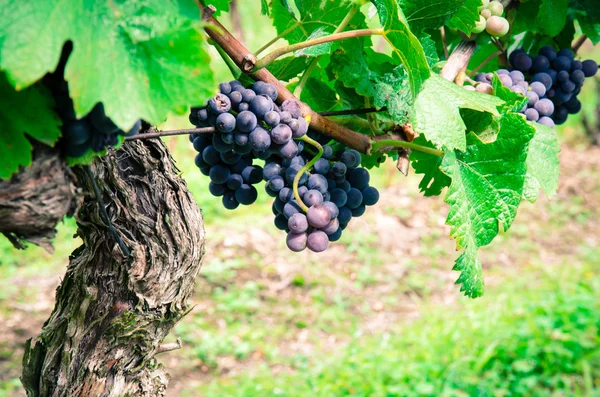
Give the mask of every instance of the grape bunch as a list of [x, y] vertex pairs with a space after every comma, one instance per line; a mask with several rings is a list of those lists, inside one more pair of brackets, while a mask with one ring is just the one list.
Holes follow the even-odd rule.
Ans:
[[492, 36], [497, 37], [503, 37], [509, 32], [509, 22], [504, 18], [502, 16], [504, 9], [503, 5], [498, 1], [482, 0], [482, 4], [478, 9], [480, 13], [480, 19], [471, 31], [472, 33], [477, 34], [482, 33], [484, 30]]
[[[569, 114], [577, 114], [581, 109], [581, 103], [577, 97], [580, 92], [586, 78], [594, 76], [598, 70], [598, 64], [592, 60], [579, 61], [575, 59], [575, 53], [569, 49], [562, 49], [557, 52], [551, 46], [545, 46], [540, 49], [537, 56], [533, 57], [520, 49], [513, 51], [508, 58], [513, 70], [501, 69], [497, 71], [502, 84], [513, 91], [525, 95], [529, 100], [527, 104], [520, 112], [526, 116], [527, 120], [534, 121], [552, 128], [565, 122]], [[493, 73], [481, 74], [476, 75], [475, 80], [480, 83], [475, 87], [477, 91], [491, 93], [491, 81], [493, 77]]]
[[[209, 190], [213, 196], [221, 197], [224, 208], [232, 210], [241, 205], [250, 205], [256, 201], [258, 193], [254, 185], [265, 180], [265, 192], [275, 199], [273, 206], [276, 227], [287, 232], [287, 246], [293, 251], [298, 252], [307, 248], [315, 252], [322, 252], [328, 247], [329, 241], [337, 241], [352, 217], [362, 216], [367, 205], [374, 205], [379, 199], [379, 192], [369, 185], [369, 174], [367, 170], [359, 167], [361, 158], [356, 150], [340, 150], [336, 152], [328, 145], [329, 139], [309, 129], [306, 121], [301, 115], [300, 103], [295, 100], [286, 100], [279, 107], [275, 102], [279, 94], [275, 86], [258, 81], [248, 89], [236, 80], [220, 84], [219, 93], [207, 101], [206, 106], [191, 109], [189, 120], [198, 128], [214, 127], [213, 133], [189, 135], [197, 154], [195, 162], [202, 173], [210, 178]], [[252, 164], [255, 159], [264, 160], [264, 167]], [[323, 144], [323, 156], [317, 159], [318, 147]], [[315, 146], [310, 150], [306, 141]], [[298, 179], [296, 189], [293, 182]], [[311, 167], [304, 167], [312, 161]]]
[[87, 115], [80, 119], [76, 118], [72, 99], [69, 94], [69, 87], [63, 76], [67, 59], [72, 49], [70, 42], [64, 47], [56, 72], [44, 76], [44, 84], [51, 90], [55, 103], [55, 109], [62, 122], [62, 134], [61, 145], [67, 156], [76, 158], [85, 155], [90, 149], [96, 152], [100, 152], [106, 147], [118, 145], [119, 136], [131, 136], [137, 134], [140, 130], [142, 125], [140, 119], [126, 133], [115, 125], [110, 118], [106, 116], [103, 104], [99, 101]]

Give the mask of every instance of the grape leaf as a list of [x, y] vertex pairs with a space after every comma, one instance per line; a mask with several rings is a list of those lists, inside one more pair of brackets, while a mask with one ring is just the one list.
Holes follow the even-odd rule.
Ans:
[[31, 156], [32, 146], [26, 136], [34, 138], [50, 146], [54, 145], [60, 136], [60, 121], [52, 109], [54, 104], [50, 94], [42, 85], [35, 85], [21, 91], [15, 91], [8, 81], [5, 74], [0, 73], [0, 159], [0, 179], [7, 179], [22, 166], [27, 166], [31, 164]]
[[393, 52], [401, 61], [407, 71], [413, 99], [420, 93], [424, 83], [429, 78], [431, 74], [422, 45], [410, 30], [403, 14], [395, 0], [371, 0], [378, 12], [380, 22], [384, 30], [384, 37], [392, 47]]
[[502, 117], [498, 137], [493, 143], [484, 144], [473, 132], [467, 136], [467, 146], [465, 152], [446, 149], [441, 168], [452, 180], [445, 199], [450, 206], [447, 223], [451, 228], [450, 235], [457, 241], [457, 249], [465, 249], [455, 263], [454, 270], [462, 271], [456, 283], [462, 284], [461, 290], [468, 296], [473, 298], [483, 295], [483, 283], [481, 263], [478, 257], [478, 248], [489, 244], [498, 233], [501, 224], [504, 231], [508, 230], [514, 220], [523, 192], [527, 169], [526, 165], [528, 146], [534, 135], [534, 130], [519, 114], [509, 113]]
[[566, 23], [569, 0], [542, 0], [536, 19], [536, 26], [539, 30], [542, 33], [552, 37], [556, 36], [564, 27]]
[[[440, 166], [443, 160], [443, 157], [439, 157], [429, 154], [414, 150], [413, 150], [409, 157], [416, 174], [424, 174], [419, 186], [420, 191], [424, 193], [425, 196], [436, 196], [441, 194], [443, 188], [449, 186], [451, 181], [450, 177], [441, 171]], [[414, 143], [425, 147], [436, 148], [433, 144], [425, 139], [423, 135], [421, 135], [414, 140]]]
[[536, 201], [541, 188], [549, 199], [556, 194], [558, 188], [559, 172], [559, 163], [558, 154], [560, 151], [559, 145], [554, 130], [535, 122], [528, 122], [535, 130], [535, 134], [529, 145], [529, 149], [527, 157], [527, 171], [523, 194], [524, 198], [532, 203]]
[[[296, 51], [294, 54], [296, 57], [303, 56], [313, 57], [328, 53], [329, 53], [333, 43], [329, 42], [304, 48]], [[315, 29], [306, 40], [311, 40], [330, 35], [330, 34], [325, 27], [320, 27]]]
[[311, 59], [304, 57], [284, 57], [286, 58], [281, 58], [269, 64], [267, 68], [276, 78], [283, 81], [287, 81], [292, 79], [302, 72], [306, 69]]
[[320, 79], [311, 77], [307, 81], [305, 86], [302, 91], [300, 99], [311, 106], [314, 110], [321, 111], [329, 111], [341, 108], [341, 104], [336, 95], [335, 91]]
[[117, 2], [110, 0], [48, 0], [35, 3], [17, 0], [0, 0], [0, 6], [8, 17], [0, 19], [0, 54], [0, 68], [6, 71], [10, 82], [19, 89], [28, 86], [56, 67], [64, 41], [73, 40], [74, 49], [67, 63], [65, 73], [78, 117], [87, 114], [97, 102], [103, 102], [107, 113], [117, 125], [126, 130], [140, 117], [154, 124], [164, 121], [169, 111], [184, 113], [189, 105], [209, 95], [214, 88], [204, 36], [198, 16], [198, 9], [193, 0], [152, 0]]
[[408, 81], [405, 70], [400, 65], [392, 71], [377, 78], [375, 86], [375, 92], [374, 103], [377, 108], [387, 107], [386, 114], [397, 124], [402, 125], [408, 122], [412, 109], [413, 102], [408, 85]]
[[[443, 1], [437, 0], [398, 0], [400, 7], [404, 13], [412, 31], [417, 34], [426, 29], [431, 29], [438, 28], [442, 26], [459, 11], [463, 11], [464, 0], [447, 0]], [[477, 17], [480, 15], [477, 12]]]
[[583, 34], [587, 35], [594, 45], [598, 44], [600, 41], [600, 8], [599, 8], [596, 0], [571, 0], [569, 4], [570, 8], [569, 12], [574, 14], [575, 17], [579, 23]]
[[448, 81], [437, 75], [432, 75], [426, 83], [423, 90], [417, 98], [414, 105], [413, 127], [419, 134], [424, 134], [427, 139], [439, 147], [454, 148], [464, 151], [466, 147], [466, 126], [459, 112], [459, 108], [467, 108], [484, 112], [489, 112], [498, 117], [497, 107], [504, 102], [497, 97], [476, 92], [468, 91], [461, 87]]
[[268, 0], [261, 0], [261, 14], [263, 15], [270, 16], [270, 10]]
[[476, 23], [480, 18], [478, 7], [482, 5], [481, 0], [466, 0], [463, 4], [450, 20], [446, 24], [449, 28], [459, 30], [465, 33], [470, 34], [472, 28], [474, 28]]
[[525, 106], [529, 99], [522, 94], [511, 91], [508, 87], [504, 87], [496, 72], [494, 73], [494, 77], [492, 81], [492, 86], [494, 91], [494, 95], [503, 100], [504, 102], [499, 108], [500, 113], [511, 112], [518, 112]]

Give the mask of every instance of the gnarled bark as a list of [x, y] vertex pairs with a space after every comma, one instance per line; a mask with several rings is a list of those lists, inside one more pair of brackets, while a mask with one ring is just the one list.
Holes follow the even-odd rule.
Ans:
[[174, 164], [166, 148], [160, 140], [126, 142], [122, 149], [96, 161], [92, 166], [109, 215], [117, 231], [131, 251], [131, 257], [125, 258], [100, 216], [89, 179], [82, 169], [75, 169], [80, 185], [88, 194], [77, 216], [80, 236], [85, 243], [73, 252], [65, 277], [56, 294], [56, 305], [37, 340], [27, 342], [22, 381], [30, 396], [164, 396], [169, 377], [154, 357], [163, 339], [190, 308], [187, 301], [193, 290], [194, 281], [200, 269], [205, 237], [201, 213]]
[[23, 168], [8, 180], [0, 180], [0, 230], [13, 244], [17, 248], [21, 249], [25, 248], [24, 242], [28, 241], [41, 246], [49, 251], [52, 251], [51, 239], [55, 237], [57, 223], [63, 219], [66, 214], [73, 210], [74, 204], [74, 195], [73, 176], [57, 151], [47, 146], [37, 143], [33, 155], [33, 165]]

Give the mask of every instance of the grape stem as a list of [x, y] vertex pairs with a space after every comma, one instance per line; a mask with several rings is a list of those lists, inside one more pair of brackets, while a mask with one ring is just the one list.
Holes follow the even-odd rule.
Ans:
[[581, 46], [584, 44], [588, 37], [586, 36], [588, 35], [582, 34], [584, 35], [580, 36], [574, 44], [572, 48], [573, 52], [576, 53], [577, 53]]
[[439, 157], [444, 157], [444, 152], [440, 150], [423, 146], [410, 142], [400, 140], [388, 139], [382, 139], [384, 140], [373, 141], [372, 144], [373, 152], [386, 152], [392, 150], [392, 148], [404, 148], [414, 150], [433, 155]]
[[443, 25], [440, 29], [440, 33], [442, 41], [445, 59], [448, 60], [449, 56], [448, 48], [447, 43], [445, 31], [445, 29]]
[[305, 205], [300, 196], [298, 192], [298, 185], [301, 178], [303, 174], [307, 172], [321, 157], [324, 151], [322, 146], [316, 141], [306, 135], [305, 135], [299, 139], [313, 146], [318, 149], [318, 152], [312, 160], [311, 160], [300, 169], [296, 175], [293, 182], [293, 194], [299, 205], [306, 214], [309, 208]]
[[273, 51], [257, 61], [254, 67], [256, 69], [262, 69], [281, 56], [291, 52], [325, 43], [352, 38], [377, 35], [385, 35], [385, 30], [378, 28], [374, 29], [360, 29], [337, 33], [290, 45], [282, 47]]
[[211, 134], [217, 131], [214, 127], [206, 127], [204, 128], [198, 128], [175, 130], [161, 131], [139, 134], [131, 136], [125, 138], [126, 141], [133, 140], [146, 139], [163, 137], [164, 136], [186, 135], [195, 134]]

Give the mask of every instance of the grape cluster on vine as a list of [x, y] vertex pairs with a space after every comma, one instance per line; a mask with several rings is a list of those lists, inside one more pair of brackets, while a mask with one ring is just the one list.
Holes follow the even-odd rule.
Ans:
[[[521, 111], [529, 121], [534, 121], [552, 128], [565, 122], [570, 114], [577, 114], [581, 109], [581, 102], [577, 99], [586, 78], [592, 77], [598, 72], [598, 64], [592, 60], [579, 61], [575, 58], [575, 54], [571, 49], [565, 48], [556, 52], [552, 46], [544, 46], [539, 51], [537, 55], [533, 57], [520, 49], [513, 51], [509, 57], [509, 62], [513, 69], [499, 69], [497, 73], [503, 85], [518, 93], [524, 95], [528, 98], [528, 102]], [[479, 83], [475, 89], [480, 92], [493, 93], [491, 82], [493, 78], [493, 73], [480, 73], [474, 78]]]
[[[369, 172], [360, 166], [361, 155], [355, 150], [334, 149], [327, 144], [329, 139], [309, 130], [308, 122], [302, 117], [300, 103], [295, 100], [286, 100], [279, 107], [275, 102], [279, 94], [275, 86], [259, 81], [247, 89], [238, 81], [220, 84], [220, 93], [207, 101], [206, 106], [192, 109], [190, 113], [190, 122], [199, 128], [213, 126], [216, 132], [208, 134], [194, 134], [189, 137], [198, 153], [195, 160], [200, 171], [211, 179], [209, 189], [212, 195], [222, 198], [223, 207], [232, 210], [241, 205], [250, 205], [256, 201], [258, 193], [254, 185], [264, 180], [266, 193], [274, 198], [273, 209], [275, 226], [288, 233], [286, 242], [291, 251], [299, 252], [306, 248], [315, 252], [323, 252], [331, 241], [337, 241], [352, 218], [361, 216], [368, 205], [374, 205], [379, 199], [379, 192], [369, 185]], [[256, 159], [264, 160], [264, 167], [253, 164]]]
[[478, 8], [480, 15], [480, 19], [471, 31], [472, 33], [477, 34], [482, 33], [484, 30], [492, 36], [497, 37], [503, 37], [509, 32], [509, 22], [501, 16], [504, 12], [504, 6], [498, 1], [482, 0], [482, 5]]

